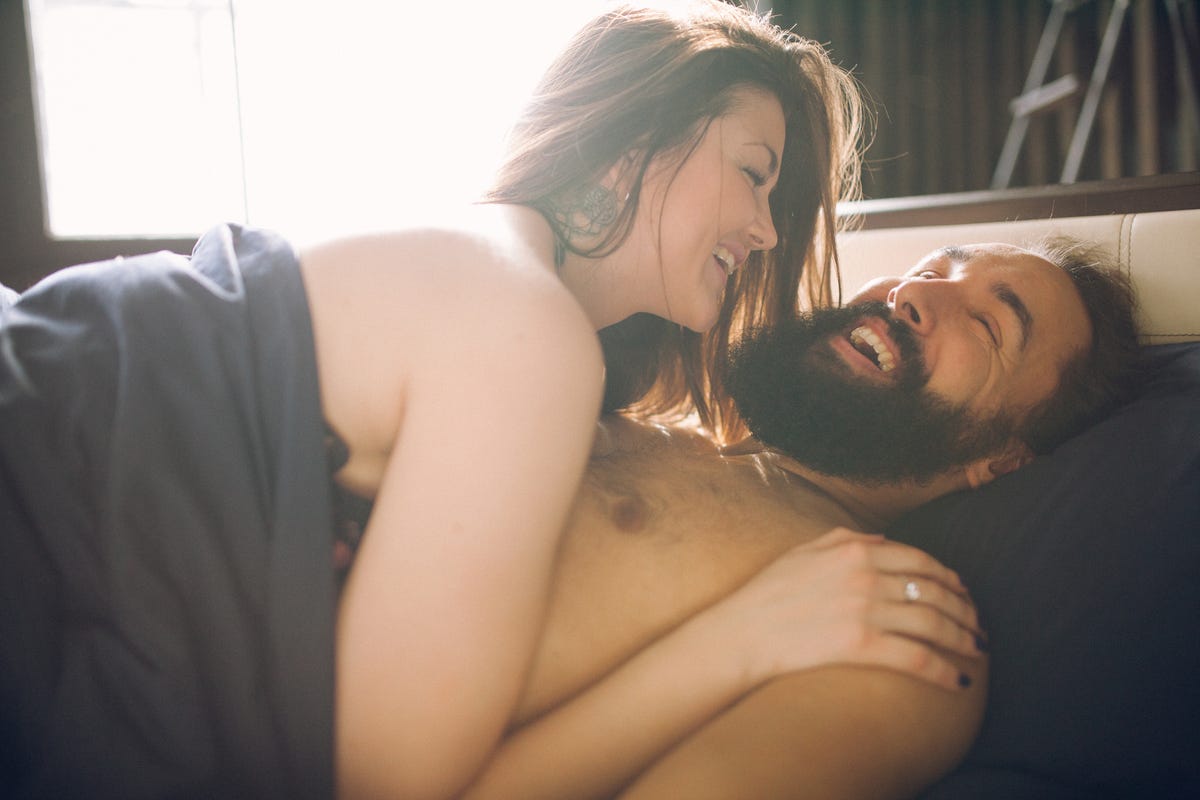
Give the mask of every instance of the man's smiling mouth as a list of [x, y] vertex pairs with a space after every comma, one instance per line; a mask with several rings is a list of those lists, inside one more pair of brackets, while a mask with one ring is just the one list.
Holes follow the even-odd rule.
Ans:
[[868, 327], [860, 326], [853, 329], [849, 335], [849, 342], [855, 349], [873, 362], [879, 370], [885, 373], [893, 370], [897, 359], [887, 343]]

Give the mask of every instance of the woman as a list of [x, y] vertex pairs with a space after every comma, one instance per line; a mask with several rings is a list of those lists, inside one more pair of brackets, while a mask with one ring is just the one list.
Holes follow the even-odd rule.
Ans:
[[[770, 155], [762, 152], [738, 165], [744, 174], [723, 177], [732, 192], [735, 181], [770, 182], [759, 198], [769, 196], [776, 246], [750, 248], [727, 282], [716, 325], [694, 326], [665, 313], [638, 313], [600, 331], [606, 357], [605, 411], [630, 407], [641, 413], [678, 415], [692, 410], [719, 439], [736, 439], [745, 433], [730, 400], [712, 376], [737, 329], [793, 316], [800, 304], [829, 302], [837, 202], [857, 196], [862, 108], [852, 77], [833, 65], [820, 45], [786, 34], [762, 19], [724, 3], [698, 3], [670, 15], [643, 8], [616, 9], [582, 30], [544, 77], [513, 132], [509, 154], [488, 200], [528, 205], [544, 213], [567, 255], [606, 256], [629, 232], [644, 204], [640, 182], [652, 164], [671, 165], [697, 145], [709, 122], [729, 110], [735, 87], [755, 87], [772, 95], [784, 114], [786, 144], [775, 176], [769, 175]], [[584, 283], [595, 270], [593, 261], [569, 260], [579, 265]], [[651, 284], [650, 293], [667, 287]]]
[[[720, 436], [738, 428], [711, 368], [736, 329], [793, 312], [803, 270], [811, 297], [827, 295], [835, 202], [854, 176], [854, 90], [822, 52], [732, 6], [702, 1], [677, 14], [620, 8], [590, 23], [549, 71], [515, 134], [511, 154], [487, 200], [453, 225], [337, 240], [294, 254], [285, 242], [265, 232], [222, 226], [201, 239], [189, 263], [166, 254], [65, 271], [25, 294], [0, 327], [3, 475], [3, 708], [3, 785], [17, 796], [325, 796], [370, 796], [445, 797], [460, 793], [497, 747], [518, 696], [543, 615], [555, 547], [586, 459], [600, 406], [680, 413], [693, 409]], [[374, 504], [356, 553], [343, 540], [334, 551], [349, 568], [340, 596], [330, 563], [331, 472], [338, 491]]]

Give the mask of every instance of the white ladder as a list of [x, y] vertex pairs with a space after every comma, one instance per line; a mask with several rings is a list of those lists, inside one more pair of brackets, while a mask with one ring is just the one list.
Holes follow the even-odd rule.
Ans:
[[[1032, 115], [1048, 110], [1075, 95], [1080, 87], [1075, 75], [1069, 74], [1046, 84], [1045, 78], [1060, 37], [1066, 15], [1091, 0], [1051, 0], [1052, 5], [1021, 95], [1009, 103], [1013, 117], [991, 183], [991, 189], [1003, 189], [1009, 185]], [[1103, 91], [1111, 69], [1113, 58], [1130, 5], [1130, 0], [1114, 0], [1088, 87], [1075, 124], [1059, 182], [1068, 184], [1076, 181], [1091, 133]], [[1165, 6], [1173, 42], [1176, 72], [1186, 107], [1180, 119], [1189, 121], [1196, 133], [1200, 134], [1200, 103], [1197, 99], [1197, 46], [1193, 36], [1185, 31], [1179, 8], [1179, 0], [1162, 0]]]

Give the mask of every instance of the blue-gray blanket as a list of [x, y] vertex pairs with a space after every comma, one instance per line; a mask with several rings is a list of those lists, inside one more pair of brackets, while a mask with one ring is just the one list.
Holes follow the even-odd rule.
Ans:
[[66, 269], [29, 290], [0, 316], [0, 796], [57, 798], [328, 797], [332, 792], [333, 628], [336, 592], [331, 564], [330, 489], [309, 312], [295, 256], [285, 241], [261, 231], [222, 225], [202, 238], [190, 258], [163, 253]]

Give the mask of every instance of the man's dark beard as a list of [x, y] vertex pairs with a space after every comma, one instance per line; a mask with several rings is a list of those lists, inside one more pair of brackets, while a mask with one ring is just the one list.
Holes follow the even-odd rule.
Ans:
[[[928, 378], [916, 336], [908, 326], [892, 318], [885, 304], [875, 303], [844, 308], [818, 309], [814, 314], [749, 333], [731, 352], [725, 384], [755, 438], [821, 473], [875, 485], [906, 480], [925, 482], [953, 467], [999, 452], [1014, 429], [1008, 418], [978, 419], [965, 408], [935, 396], [925, 388]], [[877, 386], [852, 373], [830, 347], [831, 337], [845, 338], [861, 320], [872, 315], [885, 320], [900, 352], [893, 382]]]

